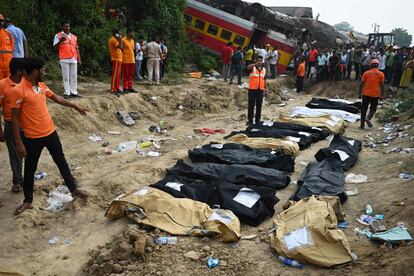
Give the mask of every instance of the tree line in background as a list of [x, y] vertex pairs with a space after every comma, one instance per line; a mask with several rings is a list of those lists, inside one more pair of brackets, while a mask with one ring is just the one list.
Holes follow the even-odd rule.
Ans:
[[[186, 0], [117, 0], [113, 1], [97, 0], [61, 0], [57, 1], [37, 0], [1, 0], [0, 5], [0, 13], [6, 17], [10, 17], [15, 25], [19, 27], [25, 32], [29, 45], [29, 55], [43, 58], [58, 67], [58, 60], [57, 53], [52, 46], [54, 35], [61, 30], [61, 21], [68, 20], [71, 24], [71, 32], [77, 35], [82, 59], [80, 74], [97, 77], [110, 72], [110, 62], [107, 42], [111, 34], [113, 28], [120, 28], [125, 32], [127, 25], [137, 31], [141, 31], [147, 40], [153, 36], [160, 36], [165, 42], [169, 50], [168, 68], [177, 71], [182, 71], [187, 42], [184, 29], [183, 11], [186, 5]], [[123, 11], [126, 20], [120, 20], [119, 16], [113, 16], [108, 10]]]

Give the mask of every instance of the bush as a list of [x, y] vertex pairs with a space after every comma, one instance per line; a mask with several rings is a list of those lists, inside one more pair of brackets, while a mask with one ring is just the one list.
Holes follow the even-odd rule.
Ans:
[[211, 54], [211, 53], [204, 49], [196, 45], [192, 44], [190, 44], [187, 49], [187, 53], [185, 61], [189, 63], [192, 63], [196, 65], [202, 69], [202, 70], [207, 72], [213, 69], [217, 70], [220, 63], [220, 62], [218, 57]]
[[[406, 92], [400, 93], [396, 98], [392, 100], [388, 107], [378, 114], [378, 121], [381, 123], [387, 123], [392, 121], [392, 117], [397, 115], [401, 115], [408, 112], [413, 112], [414, 102], [414, 88], [412, 85], [411, 88]], [[407, 114], [410, 118], [414, 116], [414, 114]]]

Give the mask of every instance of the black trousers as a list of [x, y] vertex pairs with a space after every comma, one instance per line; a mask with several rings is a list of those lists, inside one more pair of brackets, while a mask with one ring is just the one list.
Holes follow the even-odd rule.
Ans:
[[296, 87], [297, 91], [295, 92], [299, 93], [303, 91], [304, 83], [304, 77], [297, 76], [296, 81]]
[[[379, 97], [374, 97], [366, 96], [364, 95], [362, 99], [361, 116], [361, 128], [364, 128], [366, 119], [371, 120], [373, 117], [377, 109]], [[370, 106], [370, 108], [368, 116], [366, 116], [368, 110], [368, 106]]]
[[[23, 160], [17, 155], [15, 141], [12, 134], [12, 129], [11, 122], [5, 121], [4, 134], [5, 141], [8, 149], [9, 159], [10, 164], [13, 175], [13, 184], [18, 185], [23, 185], [22, 166]], [[23, 134], [21, 131], [21, 135]]]
[[386, 66], [385, 69], [385, 81], [386, 83], [390, 83], [392, 80], [392, 66]]
[[237, 76], [238, 80], [238, 85], [240, 85], [242, 84], [241, 79], [242, 81], [242, 70], [243, 70], [242, 66], [231, 66], [230, 77], [230, 82], [232, 83], [235, 76]]
[[33, 199], [33, 195], [34, 177], [42, 150], [46, 147], [48, 150], [59, 170], [65, 182], [65, 184], [69, 189], [72, 192], [77, 188], [76, 181], [73, 177], [64, 155], [61, 143], [58, 135], [56, 131], [46, 137], [38, 138], [24, 138], [24, 144], [26, 149], [27, 155], [25, 160], [23, 189], [25, 198], [24, 201], [26, 203], [32, 203]]
[[260, 123], [262, 106], [263, 100], [263, 91], [258, 89], [259, 90], [249, 90], [248, 93], [248, 123], [253, 123], [254, 108], [256, 107], [255, 119], [255, 123], [258, 124]]
[[400, 82], [402, 75], [403, 69], [402, 71], [402, 66], [397, 66], [394, 71], [393, 81], [393, 85], [397, 87], [399, 87]]
[[359, 80], [361, 76], [361, 64], [357, 62], [354, 63], [355, 75], [355, 80]]

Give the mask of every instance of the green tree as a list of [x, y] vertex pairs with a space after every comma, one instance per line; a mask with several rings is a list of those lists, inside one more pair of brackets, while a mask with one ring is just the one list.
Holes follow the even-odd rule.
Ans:
[[168, 60], [167, 64], [168, 68], [174, 71], [182, 71], [184, 62], [186, 49], [188, 45], [185, 29], [183, 12], [187, 5], [187, 0], [142, 0], [138, 1], [134, 0], [113, 0], [110, 4], [112, 8], [122, 9], [125, 13], [127, 20], [127, 25], [142, 33], [148, 39], [158, 36], [164, 41], [168, 48]]
[[412, 41], [412, 35], [409, 34], [406, 29], [400, 28], [395, 28], [390, 32], [394, 34], [395, 43], [399, 46], [401, 47], [406, 46], [410, 46], [410, 45]]
[[353, 26], [352, 26], [347, 22], [343, 21], [345, 22], [341, 22], [334, 25], [334, 27], [338, 30], [345, 31], [350, 32], [348, 31], [352, 31], [354, 30]]
[[54, 1], [34, 0], [4, 0], [0, 2], [0, 10], [3, 15], [11, 18], [16, 26], [22, 28], [26, 35], [29, 46], [29, 55], [39, 57], [57, 64], [57, 53], [52, 44], [54, 35], [61, 30], [61, 25], [62, 21], [67, 20], [71, 22], [71, 31], [78, 36], [80, 51], [83, 63], [80, 67], [80, 72], [85, 75], [99, 75], [110, 71], [109, 54], [107, 48], [107, 39], [110, 37], [112, 28], [118, 24], [116, 22], [106, 20], [104, 14], [104, 10], [101, 6], [101, 1], [67, 0]]

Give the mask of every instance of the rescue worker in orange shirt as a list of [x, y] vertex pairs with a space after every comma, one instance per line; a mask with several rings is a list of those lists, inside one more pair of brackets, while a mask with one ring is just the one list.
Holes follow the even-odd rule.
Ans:
[[299, 58], [299, 63], [296, 74], [297, 74], [296, 81], [296, 92], [299, 93], [303, 91], [304, 82], [305, 70], [305, 59], [303, 56]]
[[247, 125], [253, 124], [254, 109], [256, 105], [255, 123], [260, 125], [261, 114], [263, 99], [266, 87], [265, 77], [266, 75], [266, 70], [264, 66], [264, 61], [262, 56], [258, 55], [256, 58], [256, 63], [250, 64], [246, 69], [251, 70], [249, 78], [248, 103], [248, 120]]
[[133, 82], [135, 71], [135, 43], [133, 37], [134, 37], [134, 33], [132, 29], [128, 29], [126, 36], [122, 39], [123, 45], [122, 53], [123, 57], [122, 62], [123, 86], [123, 92], [126, 93], [130, 92], [134, 93], [138, 92], [133, 88]]
[[[11, 109], [14, 90], [15, 86], [20, 82], [24, 72], [24, 58], [12, 58], [10, 65], [10, 76], [4, 79], [0, 80], [0, 106], [3, 110], [4, 121], [5, 125], [4, 130], [4, 140], [8, 149], [10, 166], [13, 174], [12, 187], [12, 191], [17, 193], [21, 191], [23, 182], [22, 171], [22, 158], [17, 155], [16, 150], [16, 145], [13, 137], [11, 124], [12, 118], [12, 109]], [[1, 114], [0, 116], [0, 126], [1, 124]]]
[[[12, 98], [12, 128], [13, 134], [16, 144], [16, 151], [19, 156], [25, 159], [23, 187], [24, 195], [24, 202], [15, 211], [15, 216], [28, 209], [32, 209], [34, 178], [40, 156], [44, 148], [46, 147], [58, 168], [65, 183], [74, 198], [88, 198], [88, 193], [78, 188], [77, 183], [71, 172], [63, 152], [62, 145], [47, 107], [47, 98], [48, 98], [61, 105], [73, 108], [83, 116], [85, 116], [88, 110], [66, 100], [62, 97], [56, 95], [43, 83], [43, 79], [46, 74], [45, 63], [41, 60], [34, 58], [26, 58], [24, 67], [26, 75], [15, 88]], [[23, 130], [24, 136], [22, 140], [20, 132], [20, 126]]]
[[108, 42], [108, 46], [112, 65], [111, 84], [111, 91], [115, 96], [120, 97], [122, 93], [120, 86], [122, 67], [123, 54], [122, 52], [123, 46], [122, 33], [117, 29], [112, 30], [112, 35]]
[[[378, 105], [378, 101], [384, 94], [384, 80], [385, 78], [384, 73], [378, 70], [379, 62], [377, 59], [373, 59], [370, 64], [371, 69], [365, 72], [362, 77], [361, 82], [359, 89], [360, 95], [362, 96], [361, 119], [361, 123], [360, 128], [364, 129], [366, 123], [369, 128], [373, 127], [372, 126], [371, 120], [374, 116]], [[370, 109], [368, 116], [366, 115], [369, 105]]]
[[5, 22], [4, 18], [2, 14], [0, 14], [0, 79], [7, 78], [9, 75], [9, 64], [12, 58], [14, 49], [14, 40], [12, 34], [4, 28], [5, 26]]

